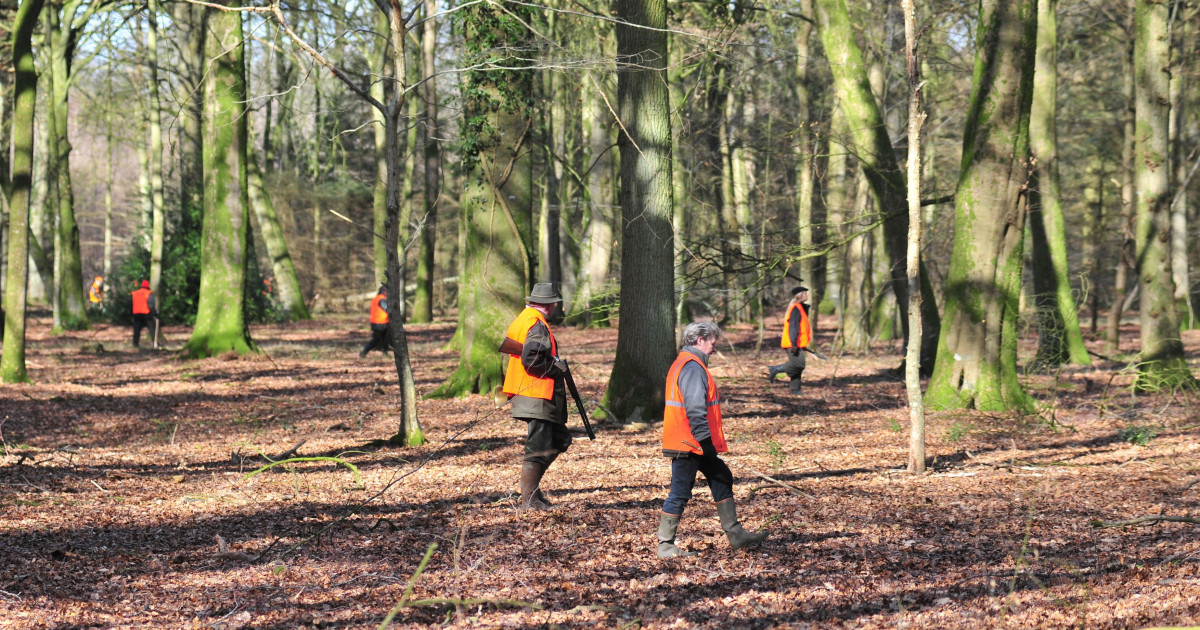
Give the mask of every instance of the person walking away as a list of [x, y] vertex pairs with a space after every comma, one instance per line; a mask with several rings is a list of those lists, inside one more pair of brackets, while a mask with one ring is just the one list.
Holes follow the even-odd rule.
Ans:
[[154, 322], [158, 315], [155, 302], [155, 297], [150, 289], [150, 284], [148, 280], [142, 280], [140, 288], [132, 292], [133, 344], [135, 348], [139, 347], [140, 336], [142, 329], [147, 329], [150, 337], [154, 337]]
[[510, 400], [512, 417], [526, 422], [526, 439], [519, 481], [520, 509], [545, 510], [552, 506], [541, 489], [541, 481], [549, 466], [571, 446], [572, 439], [566, 426], [567, 412], [564, 377], [568, 367], [567, 362], [559, 357], [559, 349], [547, 321], [562, 300], [555, 291], [551, 283], [537, 283], [525, 301], [526, 306], [508, 328], [501, 351], [510, 355], [502, 390]]
[[812, 339], [812, 334], [809, 316], [809, 306], [806, 302], [808, 295], [808, 288], [801, 286], [792, 289], [793, 299], [784, 318], [781, 346], [786, 351], [787, 359], [785, 363], [769, 367], [768, 381], [775, 382], [777, 374], [784, 373], [790, 378], [790, 393], [801, 394], [801, 377], [806, 365], [804, 348], [808, 347]]
[[388, 341], [389, 323], [387, 299], [387, 287], [382, 285], [371, 302], [369, 316], [370, 325], [372, 336], [368, 343], [363, 348], [360, 353], [360, 358], [365, 358], [370, 350], [377, 348], [386, 355], [388, 351]]
[[88, 296], [90, 302], [93, 306], [97, 306], [103, 301], [103, 277], [98, 275], [97, 275], [90, 286]]
[[723, 430], [720, 400], [715, 381], [708, 369], [708, 361], [721, 335], [720, 328], [713, 322], [693, 322], [686, 327], [683, 334], [684, 346], [668, 372], [666, 383], [662, 448], [663, 455], [671, 459], [671, 479], [669, 493], [663, 505], [659, 520], [657, 554], [659, 558], [698, 555], [679, 548], [675, 543], [677, 529], [684, 510], [691, 497], [697, 473], [702, 472], [707, 480], [722, 528], [734, 550], [762, 542], [769, 532], [750, 532], [745, 530], [738, 520], [733, 494], [733, 475], [718, 454], [729, 451]]

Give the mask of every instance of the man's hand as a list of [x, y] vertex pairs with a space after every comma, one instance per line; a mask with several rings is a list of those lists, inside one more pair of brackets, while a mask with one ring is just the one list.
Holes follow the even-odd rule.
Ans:
[[709, 458], [713, 458], [717, 457], [717, 453], [710, 437], [699, 441], [700, 443], [704, 457]]
[[554, 361], [553, 366], [560, 374], [566, 374], [568, 370], [568, 364], [566, 360], [559, 357], [555, 357]]

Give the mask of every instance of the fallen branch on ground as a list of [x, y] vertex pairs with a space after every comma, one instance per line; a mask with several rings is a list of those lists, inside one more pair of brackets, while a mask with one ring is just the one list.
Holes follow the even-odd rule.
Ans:
[[1106, 521], [1094, 520], [1090, 522], [1094, 528], [1101, 529], [1164, 522], [1179, 522], [1200, 525], [1200, 519], [1186, 516], [1174, 516], [1159, 514], [1157, 515], [1147, 515], [1128, 520], [1118, 521]]
[[782, 487], [790, 490], [802, 496], [812, 499], [816, 499], [815, 496], [800, 489], [793, 485], [776, 479], [751, 469], [747, 468], [748, 471], [767, 481], [771, 482]]

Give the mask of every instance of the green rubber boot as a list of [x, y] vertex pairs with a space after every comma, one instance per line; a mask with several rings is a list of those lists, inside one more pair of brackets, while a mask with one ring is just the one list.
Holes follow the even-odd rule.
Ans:
[[658, 541], [657, 554], [658, 558], [663, 559], [674, 557], [692, 557], [698, 554], [681, 549], [675, 545], [675, 537], [680, 518], [663, 513], [661, 513], [658, 531]]
[[737, 550], [760, 542], [768, 536], [769, 532], [765, 531], [753, 533], [746, 531], [738, 521], [734, 500], [731, 498], [716, 504], [722, 528], [725, 532], [733, 549]]

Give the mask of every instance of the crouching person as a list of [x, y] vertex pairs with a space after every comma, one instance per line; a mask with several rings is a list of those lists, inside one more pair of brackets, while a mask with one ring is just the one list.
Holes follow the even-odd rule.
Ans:
[[707, 368], [708, 360], [721, 334], [719, 327], [712, 322], [693, 322], [684, 329], [683, 348], [667, 374], [663, 428], [663, 455], [671, 459], [672, 474], [669, 494], [663, 505], [659, 526], [657, 554], [659, 558], [697, 555], [675, 546], [676, 531], [685, 507], [691, 498], [698, 471], [705, 475], [724, 531], [733, 549], [738, 549], [760, 542], [768, 536], [767, 532], [747, 532], [738, 521], [733, 495], [733, 479], [731, 471], [718, 455], [728, 450], [722, 427], [720, 400], [715, 382]]

